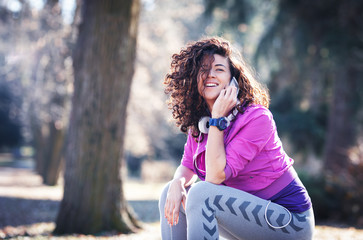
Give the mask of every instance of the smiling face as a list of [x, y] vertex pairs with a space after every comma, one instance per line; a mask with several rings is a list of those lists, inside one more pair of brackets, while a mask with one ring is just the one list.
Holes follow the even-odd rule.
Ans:
[[228, 58], [222, 56], [217, 54], [213, 54], [214, 62], [211, 56], [203, 57], [202, 66], [199, 71], [198, 78], [198, 89], [199, 93], [204, 99], [207, 103], [210, 109], [211, 109], [215, 101], [219, 95], [222, 89], [226, 88], [229, 84], [231, 79], [231, 75], [229, 63]]

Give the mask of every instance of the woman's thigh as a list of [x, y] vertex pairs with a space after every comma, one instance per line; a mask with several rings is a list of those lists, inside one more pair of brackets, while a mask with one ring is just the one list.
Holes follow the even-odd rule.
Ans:
[[301, 214], [291, 213], [283, 207], [240, 190], [220, 185], [217, 185], [206, 182], [201, 182], [194, 185], [188, 193], [187, 202], [187, 212], [188, 234], [190, 236], [199, 234], [198, 237], [204, 237], [212, 239], [220, 234], [233, 239], [312, 239], [314, 224], [314, 218], [311, 210]]

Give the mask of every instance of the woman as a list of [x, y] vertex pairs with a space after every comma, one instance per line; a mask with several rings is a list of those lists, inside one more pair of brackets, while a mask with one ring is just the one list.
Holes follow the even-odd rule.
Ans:
[[[190, 44], [172, 57], [171, 73], [167, 75], [165, 81], [166, 87], [165, 92], [170, 95], [169, 106], [172, 110], [176, 123], [188, 136], [180, 166], [176, 170], [173, 180], [167, 184], [160, 198], [159, 204], [162, 239], [217, 239], [221, 236], [228, 239], [313, 239], [314, 219], [310, 197], [293, 168], [293, 161], [283, 150], [271, 112], [268, 110], [269, 98], [267, 90], [254, 79], [252, 72], [226, 40], [219, 38], [209, 38]], [[195, 183], [198, 176], [201, 181]]]

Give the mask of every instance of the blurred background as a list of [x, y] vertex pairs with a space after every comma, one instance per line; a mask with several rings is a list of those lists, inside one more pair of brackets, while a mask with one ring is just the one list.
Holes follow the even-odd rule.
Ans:
[[[269, 87], [271, 98], [271, 108], [286, 151], [296, 161], [295, 166], [312, 198], [317, 221], [332, 219], [362, 227], [363, 223], [363, 25], [363, 0], [318, 0], [312, 1], [264, 0], [198, 0], [192, 1], [142, 0], [137, 47], [137, 56], [128, 109], [125, 142], [125, 163], [128, 178], [151, 182], [165, 182], [171, 179], [175, 169], [180, 161], [186, 136], [175, 127], [165, 102], [167, 98], [163, 91], [163, 80], [169, 69], [172, 54], [177, 52], [188, 42], [197, 40], [205, 36], [224, 36], [241, 52], [255, 69], [260, 81]], [[41, 178], [43, 183], [50, 186], [62, 184], [64, 143], [70, 114], [73, 85], [72, 51], [77, 37], [77, 28], [79, 21], [79, 2], [72, 0], [0, 0], [0, 138], [1, 166], [19, 163], [28, 164]]]

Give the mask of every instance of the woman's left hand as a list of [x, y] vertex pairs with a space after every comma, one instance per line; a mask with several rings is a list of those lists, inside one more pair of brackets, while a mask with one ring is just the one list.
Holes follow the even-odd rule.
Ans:
[[212, 118], [217, 118], [225, 116], [236, 106], [237, 102], [237, 88], [233, 86], [227, 86], [226, 88], [221, 91], [213, 106], [212, 113]]

